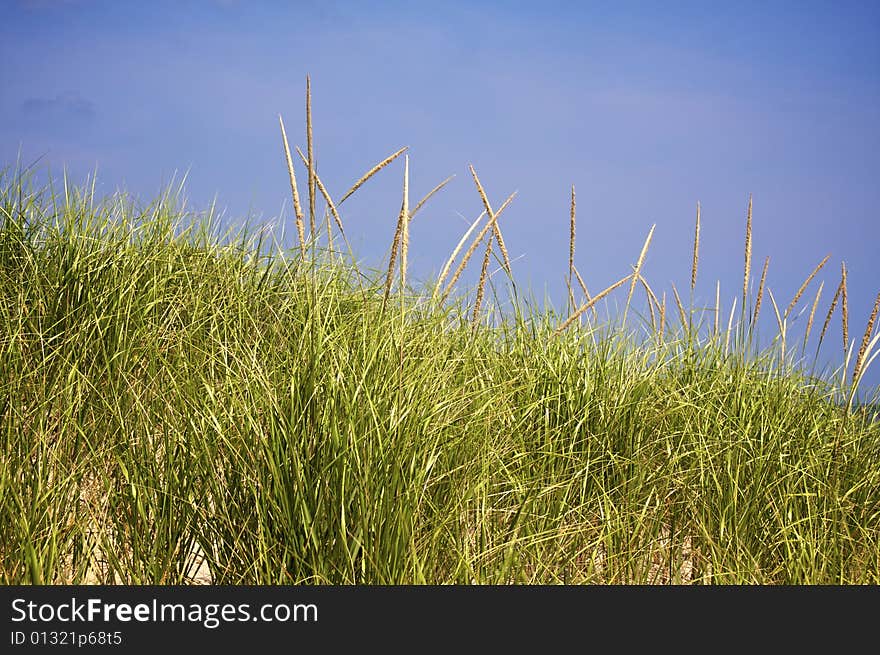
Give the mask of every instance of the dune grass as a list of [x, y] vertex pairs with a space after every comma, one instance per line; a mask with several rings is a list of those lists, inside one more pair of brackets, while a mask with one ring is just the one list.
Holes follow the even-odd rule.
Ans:
[[[289, 251], [247, 232], [220, 234], [215, 217], [187, 213], [172, 189], [146, 206], [120, 195], [98, 201], [93, 188], [35, 189], [23, 172], [6, 168], [0, 179], [0, 579], [4, 583], [386, 584], [391, 583], [880, 583], [880, 420], [852, 404], [856, 387], [875, 350], [874, 313], [860, 344], [854, 376], [822, 380], [791, 366], [795, 342], [777, 308], [781, 331], [771, 347], [759, 351], [747, 298], [751, 242], [751, 199], [748, 216], [744, 294], [738, 323], [719, 329], [719, 307], [693, 308], [700, 224], [695, 230], [690, 307], [675, 292], [677, 323], [639, 273], [653, 228], [628, 277], [590, 297], [574, 264], [574, 188], [570, 221], [569, 306], [561, 315], [518, 299], [505, 247], [500, 261], [491, 249], [503, 223], [472, 170], [487, 221], [468, 253], [484, 240], [485, 260], [493, 255], [507, 275], [503, 282], [482, 278], [476, 302], [453, 286], [416, 289], [406, 285], [407, 223], [412, 218], [406, 185], [394, 245], [401, 251], [399, 284], [392, 288], [395, 257], [380, 273], [363, 272], [342, 254], [319, 244], [313, 143], [307, 155], [310, 226], [305, 223], [285, 135], [284, 143], [301, 243]], [[652, 317], [644, 339], [610, 315], [600, 321], [599, 302], [628, 282], [627, 308], [642, 280]], [[514, 309], [497, 321], [479, 307], [505, 289], [515, 298]], [[324, 214], [327, 232], [343, 226], [336, 208]]]

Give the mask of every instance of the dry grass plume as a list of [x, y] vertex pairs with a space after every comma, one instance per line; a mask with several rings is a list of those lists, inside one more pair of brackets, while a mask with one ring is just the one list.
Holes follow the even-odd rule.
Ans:
[[853, 382], [857, 383], [859, 378], [864, 360], [873, 331], [874, 326], [880, 307], [880, 293], [878, 293], [864, 333], [854, 366], [853, 377]]
[[662, 299], [660, 307], [659, 318], [659, 336], [662, 341], [665, 328], [666, 316], [666, 292], [664, 291], [662, 295]]
[[809, 284], [816, 275], [824, 266], [830, 258], [830, 254], [825, 256], [821, 262], [816, 266], [800, 287], [782, 316], [786, 317], [789, 315], [800, 299]]
[[572, 286], [573, 279], [574, 261], [576, 233], [576, 196], [575, 187], [573, 184], [571, 188], [570, 211], [570, 229], [569, 252], [569, 267], [567, 284], [572, 310], [575, 308], [574, 296]]
[[592, 298], [591, 300], [584, 304], [568, 317], [557, 329], [552, 336], [557, 336], [561, 333], [584, 313], [600, 300], [619, 287], [632, 278], [632, 274], [619, 280]]
[[472, 324], [475, 329], [479, 319], [479, 314], [484, 294], [484, 290], [488, 275], [488, 268], [490, 263], [493, 239], [493, 233], [487, 235], [487, 242], [477, 289], [473, 312]]
[[436, 193], [455, 177], [455, 175], [451, 175], [436, 186], [423, 197], [409, 213], [409, 219], [412, 220], [426, 202]]
[[631, 277], [631, 281], [623, 316], [623, 323], [625, 326], [627, 313], [636, 285], [640, 276], [640, 272], [650, 244], [656, 224], [654, 224], [650, 229], [642, 248]]
[[848, 309], [847, 286], [847, 274], [845, 262], [842, 262], [841, 295], [842, 325], [844, 358], [846, 358], [849, 343], [848, 322]]
[[[573, 269], [574, 274], [584, 295], [586, 303], [591, 300], [591, 295], [587, 287], [576, 266]], [[595, 319], [598, 320], [598, 314], [595, 306], [591, 308]]]
[[843, 276], [834, 294], [834, 295], [821, 330], [819, 341], [819, 345], [820, 347], [825, 335], [834, 311], [838, 302], [843, 286]]
[[399, 221], [402, 229], [401, 250], [400, 285], [403, 290], [406, 286], [406, 279], [408, 263], [409, 229], [409, 201], [408, 197], [409, 193], [409, 164], [408, 155], [405, 156], [402, 204]]
[[745, 316], [746, 309], [748, 286], [750, 276], [752, 252], [752, 195], [749, 194], [745, 243], [745, 258], [742, 302], [743, 302], [741, 310]]
[[673, 282], [672, 287], [674, 297], [679, 314], [681, 325], [683, 326], [687, 325], [687, 315], [682, 302], [680, 296], [674, 283]]
[[509, 256], [498, 224], [486, 194], [474, 168], [471, 164], [469, 168], [486, 211], [490, 219], [495, 239], [497, 240], [503, 259], [506, 272], [511, 275], [511, 268]]
[[765, 285], [766, 275], [769, 266], [770, 256], [766, 256], [758, 289], [755, 307], [752, 320], [752, 325], [756, 325], [759, 317]]
[[489, 220], [472, 243], [449, 282], [445, 291], [441, 297], [441, 303], [445, 301], [479, 244], [480, 244], [488, 231], [491, 230], [503, 211], [514, 197], [516, 193], [515, 191], [507, 198], [498, 211], [491, 215]]
[[279, 121], [281, 130], [284, 149], [292, 193], [296, 227], [300, 245], [301, 257], [305, 259], [305, 249], [304, 216], [300, 201], [290, 149], [282, 117], [279, 113]]
[[307, 125], [308, 179], [309, 196], [310, 226], [311, 236], [314, 237], [316, 230], [316, 218], [315, 214], [316, 198], [316, 172], [314, 155], [311, 105], [310, 76], [306, 76], [306, 121]]
[[696, 283], [699, 257], [700, 220], [700, 212], [701, 208], [699, 200], [697, 204], [695, 228], [691, 278], [691, 291], [694, 291]]
[[402, 205], [394, 235], [386, 278], [383, 302], [383, 310], [387, 302], [390, 294], [398, 251], [401, 250], [401, 289], [404, 289], [406, 272], [406, 250], [408, 246], [408, 156], [405, 160], [404, 184]]
[[807, 324], [805, 331], [804, 342], [803, 348], [805, 348], [811, 332], [815, 314], [824, 286], [824, 281], [822, 281], [818, 289], [812, 305]]
[[[345, 236], [343, 224], [339, 213], [336, 206], [332, 200], [330, 195], [316, 171], [313, 171], [313, 175], [314, 181], [318, 190], [324, 198], [339, 229], [344, 239]], [[304, 163], [308, 166], [308, 161], [305, 156], [299, 148], [297, 148], [298, 154]], [[332, 236], [331, 227], [328, 221], [328, 241], [332, 243]]]
[[399, 156], [407, 150], [409, 146], [405, 146], [377, 164], [363, 175], [344, 195], [337, 204], [340, 205], [348, 198], [352, 195], [365, 183], [373, 176], [392, 162]]

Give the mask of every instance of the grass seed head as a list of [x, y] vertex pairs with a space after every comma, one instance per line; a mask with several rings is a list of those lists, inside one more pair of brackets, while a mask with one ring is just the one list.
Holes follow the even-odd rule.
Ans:
[[574, 265], [575, 244], [576, 236], [576, 196], [575, 187], [573, 184], [571, 188], [570, 211], [570, 230], [569, 253], [569, 287], [571, 287]]
[[473, 312], [473, 318], [472, 323], [475, 328], [478, 323], [480, 310], [484, 294], [485, 285], [487, 280], [492, 248], [493, 234], [489, 233], [487, 236], [487, 242], [477, 289]]
[[613, 284], [595, 296], [590, 300], [579, 308], [561, 324], [553, 334], [553, 336], [558, 336], [581, 315], [596, 304], [600, 300], [632, 278], [632, 275], [628, 275]]
[[436, 193], [455, 177], [455, 175], [451, 175], [436, 186], [424, 196], [409, 213], [409, 219], [412, 220], [426, 202]]
[[507, 273], [511, 276], [511, 268], [509, 256], [497, 221], [493, 219], [495, 215], [488, 200], [487, 196], [473, 166], [470, 164], [469, 168], [486, 211], [490, 218], [495, 239], [497, 240], [502, 256]]
[[393, 161], [408, 149], [408, 146], [404, 146], [388, 157], [377, 164], [363, 175], [346, 193], [339, 201], [338, 204], [340, 205], [348, 198], [352, 195], [366, 182], [377, 173]]
[[766, 274], [769, 266], [770, 256], [767, 256], [763, 267], [758, 289], [755, 307], [752, 320], [752, 325], [757, 325], [761, 307], [763, 294], [765, 286]]
[[636, 264], [634, 268], [630, 286], [623, 317], [623, 323], [626, 324], [626, 316], [640, 273], [643, 264], [651, 241], [656, 224], [654, 224], [650, 229], [643, 246]]
[[674, 283], [670, 286], [672, 286], [673, 293], [682, 326], [687, 325], [687, 316], [682, 302], [680, 296]]
[[820, 284], [813, 302], [805, 331], [804, 342], [804, 347], [805, 349], [810, 334], [820, 297], [824, 287], [824, 280]]
[[408, 154], [405, 158], [402, 206], [399, 221], [401, 228], [402, 235], [401, 240], [401, 268], [400, 272], [401, 286], [401, 290], [405, 289], [406, 281], [408, 255], [409, 237], [409, 167]]
[[745, 243], [745, 261], [744, 270], [743, 293], [743, 299], [742, 312], [746, 312], [746, 304], [748, 289], [748, 284], [750, 275], [752, 251], [752, 195], [749, 194]]
[[697, 204], [695, 228], [692, 265], [691, 280], [691, 291], [694, 292], [697, 276], [699, 253], [700, 221], [700, 204], [698, 200]]
[[449, 294], [475, 251], [488, 231], [492, 229], [494, 223], [496, 223], [504, 209], [508, 206], [516, 194], [514, 191], [505, 201], [499, 209], [489, 220], [472, 243], [448, 284], [446, 290], [442, 295], [441, 302], [443, 302]]
[[820, 335], [819, 342], [819, 346], [821, 346], [835, 308], [839, 300], [839, 298], [843, 288], [843, 278], [842, 278], [836, 290], [826, 316]]
[[[328, 206], [335, 221], [344, 238], [344, 229], [341, 217], [334, 202], [333, 202], [329, 193], [315, 170], [314, 170], [313, 175], [316, 187], [323, 197]], [[299, 148], [296, 149], [301, 159], [308, 165], [308, 161]], [[332, 239], [330, 232], [330, 227], [328, 222], [328, 238]]]
[[659, 318], [659, 335], [662, 340], [665, 328], [666, 316], [666, 292], [664, 291], [662, 295], [662, 299], [660, 307]]
[[296, 227], [300, 245], [301, 257], [305, 259], [305, 242], [304, 225], [303, 221], [304, 217], [300, 201], [290, 149], [282, 117], [279, 113], [279, 120], [282, 136], [283, 144], [292, 193]]
[[845, 357], [848, 350], [849, 343], [848, 324], [848, 309], [847, 286], [847, 274], [845, 262], [842, 262], [841, 296], [842, 322], [843, 343], [844, 357]]
[[853, 381], [857, 383], [861, 370], [872, 334], [876, 318], [880, 309], [880, 293], [878, 293], [864, 333], [862, 341], [859, 349], [854, 367], [853, 376]]
[[316, 217], [315, 213], [316, 199], [316, 168], [314, 154], [311, 103], [310, 78], [307, 74], [306, 81], [306, 116], [307, 128], [308, 176], [309, 198], [310, 224], [311, 236], [314, 236], [316, 231]]
[[796, 305], [809, 284], [815, 276], [824, 266], [830, 258], [830, 254], [825, 256], [821, 262], [815, 267], [808, 277], [807, 277], [798, 290], [783, 315], [787, 317]]

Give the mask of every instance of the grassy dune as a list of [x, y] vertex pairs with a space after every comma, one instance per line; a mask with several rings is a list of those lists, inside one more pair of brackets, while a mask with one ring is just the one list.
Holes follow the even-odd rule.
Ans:
[[[678, 295], [656, 294], [639, 273], [651, 237], [618, 287], [589, 297], [570, 258], [570, 304], [559, 315], [518, 299], [504, 320], [487, 319], [494, 298], [516, 292], [512, 276], [497, 284], [485, 274], [491, 262], [509, 267], [496, 207], [471, 171], [486, 211], [436, 282], [419, 290], [405, 284], [409, 219], [422, 205], [409, 200], [406, 184], [390, 261], [379, 275], [358, 270], [344, 239], [342, 215], [310, 165], [302, 200], [285, 138], [300, 245], [286, 251], [246, 234], [220, 235], [211, 219], [185, 213], [171, 191], [145, 207], [119, 195], [99, 201], [88, 188], [35, 189], [22, 171], [6, 169], [0, 184], [0, 582], [16, 583], [632, 583], [880, 583], [880, 421], [851, 401], [877, 342], [872, 325], [852, 337], [847, 377], [822, 381], [789, 365], [802, 339], [785, 333], [785, 307], [744, 279], [741, 313], [691, 308]], [[611, 296], [626, 304], [646, 300], [650, 337], [636, 339], [615, 316], [601, 313]], [[762, 306], [779, 317], [780, 334], [769, 349], [758, 350], [753, 329]], [[483, 272], [477, 289], [459, 290], [456, 274], [465, 257]], [[828, 319], [847, 315], [844, 277]], [[807, 302], [817, 330], [826, 311], [808, 295], [791, 303]], [[696, 226], [692, 283], [697, 277], [700, 227]], [[370, 172], [353, 191], [400, 154], [401, 150]], [[574, 251], [576, 204], [572, 190], [571, 234]]]

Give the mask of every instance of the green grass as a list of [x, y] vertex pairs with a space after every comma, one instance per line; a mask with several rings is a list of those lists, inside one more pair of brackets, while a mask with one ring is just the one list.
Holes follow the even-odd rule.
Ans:
[[[851, 407], [852, 381], [822, 381], [793, 367], [779, 340], [759, 351], [749, 322], [712, 328], [714, 309], [666, 310], [663, 335], [644, 318], [641, 339], [612, 319], [586, 312], [569, 329], [554, 334], [567, 317], [517, 299], [512, 279], [505, 280], [514, 308], [501, 319], [473, 321], [468, 292], [455, 292], [443, 306], [431, 301], [434, 288], [395, 290], [383, 307], [385, 273], [365, 273], [337, 251], [324, 250], [315, 241], [288, 251], [246, 234], [220, 234], [211, 218], [187, 214], [171, 192], [144, 207], [120, 195], [99, 202], [88, 189], [34, 189], [25, 175], [6, 169], [0, 183], [0, 582], [17, 583], [182, 583], [207, 579], [219, 584], [340, 583], [880, 583], [880, 421]], [[488, 280], [497, 306], [505, 289]]]

